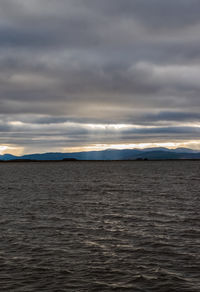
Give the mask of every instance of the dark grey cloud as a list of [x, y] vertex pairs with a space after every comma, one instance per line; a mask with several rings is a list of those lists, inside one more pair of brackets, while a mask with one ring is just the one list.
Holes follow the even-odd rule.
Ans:
[[[79, 146], [91, 143], [125, 143], [125, 141], [156, 141], [160, 139], [167, 141], [171, 139], [199, 140], [198, 126], [200, 122], [200, 50], [200, 2], [196, 0], [108, 0], [42, 0], [1, 0], [0, 6], [0, 143], [14, 145], [45, 145], [51, 142], [52, 147]], [[107, 127], [104, 131], [87, 129], [86, 124], [131, 124], [130, 130], [116, 131]], [[65, 127], [70, 121], [74, 125], [66, 131]]]

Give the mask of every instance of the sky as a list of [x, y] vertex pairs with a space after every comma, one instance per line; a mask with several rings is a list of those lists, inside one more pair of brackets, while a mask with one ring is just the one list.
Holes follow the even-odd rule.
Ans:
[[21, 154], [39, 152], [66, 152], [96, 150], [111, 148], [138, 148], [166, 146], [170, 148], [185, 147], [200, 149], [200, 6], [200, 0], [4, 0], [0, 0], [0, 154], [5, 153]]

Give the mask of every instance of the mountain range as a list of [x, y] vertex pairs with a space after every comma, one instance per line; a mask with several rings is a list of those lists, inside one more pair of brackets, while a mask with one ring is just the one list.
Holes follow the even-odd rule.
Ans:
[[81, 160], [158, 160], [181, 159], [200, 159], [200, 150], [194, 150], [186, 148], [169, 149], [167, 148], [160, 147], [158, 148], [134, 149], [125, 149], [123, 150], [109, 149], [101, 151], [79, 152], [73, 153], [61, 153], [57, 152], [55, 153], [29, 154], [21, 156], [16, 156], [9, 154], [0, 155], [0, 160], [4, 161], [21, 160], [35, 160], [40, 161], [55, 160], [64, 160], [62, 159], [68, 160], [72, 159]]

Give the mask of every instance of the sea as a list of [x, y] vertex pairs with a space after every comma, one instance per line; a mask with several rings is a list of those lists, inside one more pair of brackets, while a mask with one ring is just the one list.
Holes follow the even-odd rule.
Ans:
[[113, 291], [151, 292], [200, 292], [200, 161], [80, 161], [68, 162], [22, 162], [0, 163], [0, 292], [39, 292], [46, 291], [50, 292]]

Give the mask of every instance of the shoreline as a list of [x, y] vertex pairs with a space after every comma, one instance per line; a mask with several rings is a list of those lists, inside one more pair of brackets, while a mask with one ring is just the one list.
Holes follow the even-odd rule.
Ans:
[[42, 162], [46, 163], [51, 162], [55, 163], [57, 162], [61, 163], [61, 162], [65, 163], [72, 162], [74, 163], [79, 162], [144, 162], [161, 161], [163, 162], [168, 161], [200, 161], [200, 159], [155, 159], [139, 160], [135, 159], [131, 160], [25, 160], [18, 159], [14, 160], [0, 160], [0, 163], [44, 163]]

